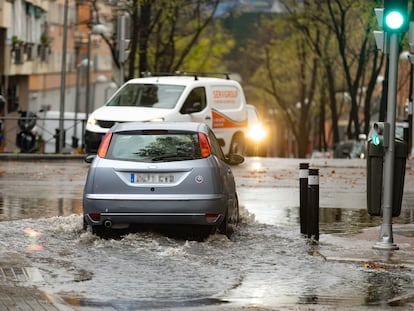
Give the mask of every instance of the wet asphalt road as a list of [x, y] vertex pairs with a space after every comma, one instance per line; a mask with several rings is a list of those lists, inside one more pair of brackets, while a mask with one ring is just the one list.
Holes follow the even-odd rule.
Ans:
[[[394, 309], [408, 310], [413, 307], [409, 303], [399, 306], [393, 306], [385, 302], [412, 292], [414, 275], [410, 270], [374, 271], [352, 263], [328, 262], [318, 256], [320, 249], [335, 249], [332, 244], [343, 235], [354, 233], [365, 227], [379, 225], [380, 219], [367, 216], [365, 198], [365, 162], [360, 160], [307, 160], [320, 171], [321, 241], [317, 247], [310, 245], [299, 234], [298, 199], [298, 170], [300, 159], [262, 159], [248, 158], [244, 164], [234, 168], [242, 210], [242, 222], [236, 234], [229, 240], [217, 234], [202, 242], [190, 241], [149, 232], [131, 234], [120, 240], [101, 240], [81, 230], [81, 194], [88, 166], [81, 161], [0, 161], [0, 235], [9, 237], [0, 242], [0, 253], [13, 254], [38, 271], [41, 277], [30, 283], [55, 295], [77, 310], [124, 310], [173, 308], [236, 309], [308, 310], [337, 309]], [[402, 214], [395, 222], [412, 223], [414, 180], [410, 162], [408, 166]], [[27, 227], [38, 233], [38, 237], [27, 236]], [[41, 245], [40, 250], [29, 250], [33, 245]]]

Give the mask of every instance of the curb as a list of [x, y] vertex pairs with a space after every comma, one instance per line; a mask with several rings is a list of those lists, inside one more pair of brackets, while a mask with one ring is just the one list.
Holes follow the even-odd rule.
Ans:
[[85, 154], [35, 154], [13, 153], [0, 153], [0, 161], [31, 161], [36, 160], [34, 161], [47, 160], [81, 160], [83, 161], [87, 155]]

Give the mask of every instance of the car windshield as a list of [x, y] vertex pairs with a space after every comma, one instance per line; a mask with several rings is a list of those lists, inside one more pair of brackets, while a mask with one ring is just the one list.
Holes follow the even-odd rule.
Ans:
[[184, 86], [176, 85], [150, 84], [145, 84], [129, 83], [122, 87], [119, 91], [107, 104], [107, 106], [117, 106], [140, 107], [148, 107], [168, 109], [174, 108], [177, 103], [178, 99], [184, 90]]
[[108, 159], [145, 162], [164, 162], [200, 159], [201, 157], [197, 133], [181, 132], [172, 132], [161, 130], [139, 131], [114, 133], [112, 137], [107, 156]]

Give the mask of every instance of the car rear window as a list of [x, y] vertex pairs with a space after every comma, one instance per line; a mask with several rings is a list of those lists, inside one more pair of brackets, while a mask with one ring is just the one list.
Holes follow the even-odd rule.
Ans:
[[179, 161], [196, 159], [200, 159], [201, 157], [197, 133], [183, 132], [173, 132], [161, 130], [154, 131], [139, 131], [114, 133], [112, 137], [107, 156], [108, 159], [145, 162], [162, 162]]

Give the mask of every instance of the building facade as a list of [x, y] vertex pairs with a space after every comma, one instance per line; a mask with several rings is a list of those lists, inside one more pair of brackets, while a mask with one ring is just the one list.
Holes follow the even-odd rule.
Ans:
[[[5, 104], [0, 105], [0, 114], [3, 118], [1, 150], [8, 152], [16, 151], [16, 134], [20, 130], [17, 125], [18, 111], [32, 111], [38, 115], [38, 130], [42, 139], [50, 142], [54, 139], [56, 120], [44, 120], [51, 116], [56, 117], [62, 110], [62, 101], [65, 119], [75, 117], [79, 120], [86, 119], [85, 113], [102, 105], [113, 90], [114, 67], [111, 50], [101, 36], [111, 37], [113, 30], [113, 12], [110, 3], [101, 4], [98, 11], [89, 1], [83, 0], [0, 0], [0, 94], [5, 100]], [[71, 145], [74, 120], [65, 121], [66, 145]], [[105, 32], [97, 34], [92, 31], [98, 21], [104, 26]], [[75, 136], [81, 141], [82, 132], [78, 130]], [[66, 43], [62, 44], [65, 37], [66, 26]], [[67, 12], [67, 19], [65, 22], [65, 12]], [[61, 65], [65, 60], [65, 66]]]

